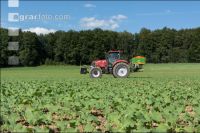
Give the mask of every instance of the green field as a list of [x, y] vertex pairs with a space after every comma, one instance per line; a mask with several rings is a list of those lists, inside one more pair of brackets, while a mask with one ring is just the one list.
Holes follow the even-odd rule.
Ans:
[[133, 131], [146, 132], [159, 132], [163, 131], [174, 132], [200, 132], [200, 64], [147, 64], [143, 72], [132, 73], [128, 79], [117, 79], [110, 75], [105, 75], [100, 79], [90, 79], [88, 75], [79, 75], [79, 66], [42, 66], [36, 67], [2, 68], [1, 71], [1, 118], [0, 116], [1, 131], [27, 131], [31, 132], [36, 131], [51, 131], [55, 132], [60, 131], [73, 132], [104, 131], [124, 131], [129, 132]]

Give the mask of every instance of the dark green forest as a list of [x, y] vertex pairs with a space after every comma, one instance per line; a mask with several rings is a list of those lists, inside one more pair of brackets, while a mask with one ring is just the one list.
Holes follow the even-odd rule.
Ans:
[[[148, 29], [144, 28], [138, 33], [134, 34], [126, 31], [122, 32], [117, 32], [108, 30], [96, 29], [92, 30], [76, 31], [70, 30], [66, 32], [64, 31], [59, 31], [45, 35], [38, 35], [34, 33], [28, 32], [24, 32], [20, 30], [19, 36], [15, 37], [8, 37], [8, 30], [1, 28], [0, 31], [1, 42], [0, 46], [1, 54], [1, 67], [8, 66], [8, 56], [15, 55], [19, 57], [21, 66], [34, 66], [44, 64], [71, 64], [75, 65], [86, 64], [90, 64], [92, 60], [104, 58], [105, 52], [116, 49], [123, 50], [126, 58], [130, 58], [137, 55], [141, 55], [146, 57], [148, 63], [200, 63], [200, 28], [187, 29], [177, 30], [164, 27], [165, 28], [152, 31]], [[9, 51], [7, 47], [9, 41], [19, 41], [19, 51]]]

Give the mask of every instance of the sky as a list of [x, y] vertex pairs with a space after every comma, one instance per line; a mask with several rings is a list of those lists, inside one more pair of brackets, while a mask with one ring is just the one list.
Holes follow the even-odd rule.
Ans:
[[[62, 30], [67, 31], [71, 29], [76, 31], [82, 30], [98, 28], [106, 29], [116, 31], [126, 31], [134, 33], [140, 31], [144, 27], [152, 30], [159, 29], [166, 27], [178, 29], [185, 28], [193, 28], [200, 27], [200, 1], [73, 1], [19, 1], [19, 7], [8, 7], [8, 2], [4, 0], [1, 4], [1, 27], [7, 28], [12, 27], [20, 28], [26, 31], [30, 31], [38, 33], [46, 34], [50, 32], [54, 32], [58, 30]], [[8, 13], [18, 13], [17, 22], [8, 21]]]

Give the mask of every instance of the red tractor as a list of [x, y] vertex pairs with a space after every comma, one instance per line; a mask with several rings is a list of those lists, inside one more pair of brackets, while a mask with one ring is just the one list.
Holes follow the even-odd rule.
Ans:
[[[99, 78], [101, 77], [103, 73], [112, 74], [116, 78], [125, 78], [129, 76], [130, 72], [133, 72], [138, 71], [143, 68], [143, 66], [145, 63], [145, 58], [142, 56], [138, 56], [131, 59], [129, 63], [127, 60], [122, 59], [122, 55], [123, 51], [117, 50], [111, 50], [113, 51], [109, 51], [106, 55], [106, 59], [101, 60], [97, 60], [93, 61], [90, 67], [90, 71], [89, 71], [91, 79], [92, 78]], [[87, 68], [86, 66], [82, 67], [81, 68], [80, 74], [84, 74], [88, 73]]]

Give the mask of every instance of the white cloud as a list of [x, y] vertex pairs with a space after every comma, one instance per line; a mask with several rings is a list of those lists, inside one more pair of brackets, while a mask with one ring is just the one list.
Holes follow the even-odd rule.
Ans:
[[169, 10], [164, 11], [167, 13], [171, 13], [172, 11], [168, 9]]
[[112, 19], [116, 20], [120, 20], [127, 19], [127, 16], [119, 14], [120, 15], [112, 16]]
[[99, 20], [94, 17], [86, 17], [81, 19], [81, 23], [83, 27], [87, 27], [89, 28], [92, 27], [90, 28], [100, 27], [107, 26], [108, 23], [104, 20]]
[[96, 6], [96, 5], [88, 3], [84, 5], [84, 7], [89, 8], [95, 8]]
[[119, 14], [120, 15], [112, 16], [108, 19], [98, 19], [94, 17], [85, 17], [80, 20], [81, 27], [88, 29], [98, 28], [109, 29], [114, 29], [112, 30], [119, 28], [119, 24], [121, 21], [122, 20], [127, 19], [127, 16]]
[[48, 29], [40, 27], [36, 27], [34, 28], [25, 29], [22, 31], [27, 31], [34, 32], [39, 35], [40, 34], [47, 34], [56, 32], [56, 30], [54, 29]]
[[181, 14], [177, 12], [174, 12], [168, 9], [168, 10], [163, 11], [159, 12], [154, 12], [142, 13], [138, 13], [135, 15], [142, 16], [159, 16], [160, 15], [161, 16], [168, 15]]
[[111, 25], [111, 29], [114, 29], [119, 28], [119, 24], [116, 23]]

